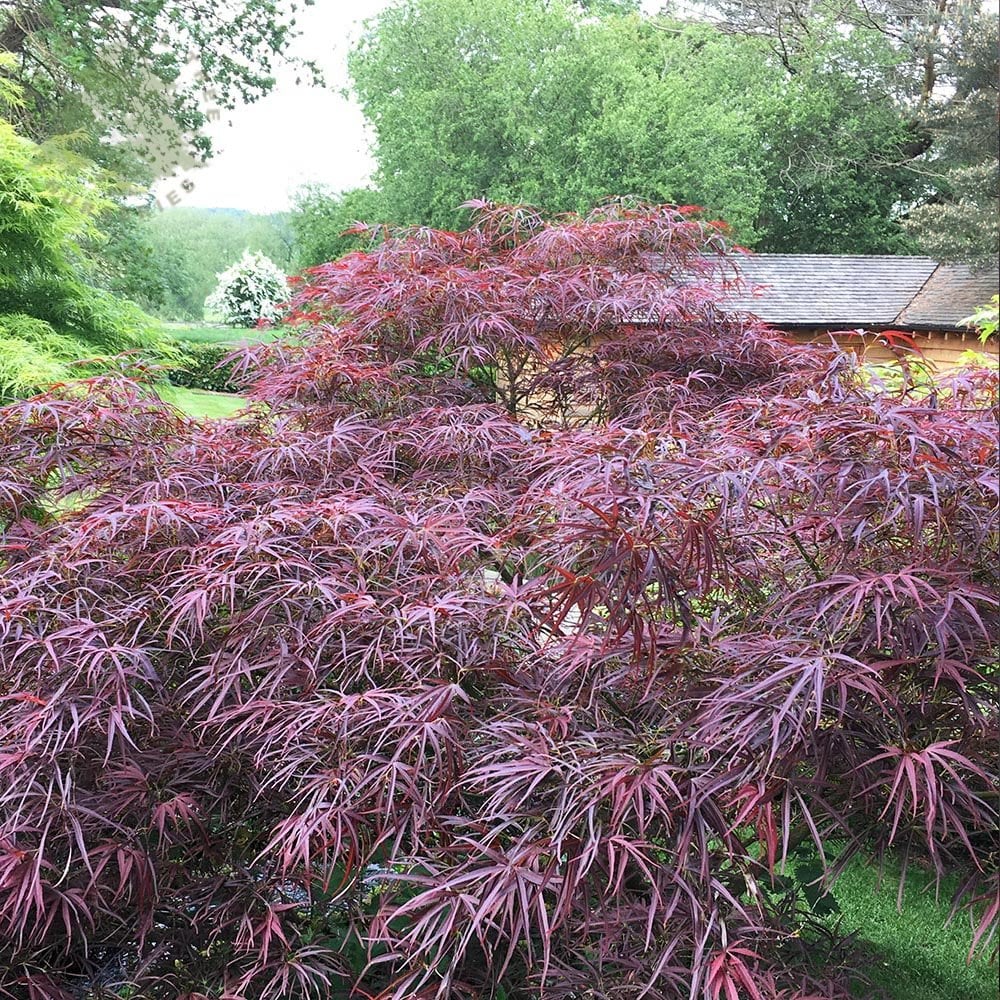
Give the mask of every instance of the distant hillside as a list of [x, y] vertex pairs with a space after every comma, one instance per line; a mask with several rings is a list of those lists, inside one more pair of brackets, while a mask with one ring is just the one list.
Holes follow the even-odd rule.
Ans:
[[150, 242], [165, 258], [178, 260], [182, 273], [175, 276], [168, 305], [162, 312], [165, 319], [202, 319], [204, 299], [215, 287], [217, 274], [234, 262], [247, 249], [264, 253], [288, 274], [294, 269], [295, 243], [287, 212], [260, 216], [241, 209], [179, 206], [151, 215], [144, 223]]

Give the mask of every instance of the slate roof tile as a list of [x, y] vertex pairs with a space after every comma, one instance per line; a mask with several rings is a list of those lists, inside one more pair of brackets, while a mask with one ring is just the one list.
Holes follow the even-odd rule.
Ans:
[[961, 321], [998, 291], [997, 274], [974, 274], [964, 265], [945, 265], [925, 256], [751, 254], [733, 260], [744, 287], [727, 292], [722, 301], [731, 308], [749, 312], [773, 325], [842, 328], [900, 325], [910, 329], [958, 329]]
[[997, 273], [988, 274], [974, 273], [964, 265], [941, 264], [899, 316], [898, 321], [901, 325], [917, 327], [943, 327], [952, 328], [998, 293], [999, 278]]

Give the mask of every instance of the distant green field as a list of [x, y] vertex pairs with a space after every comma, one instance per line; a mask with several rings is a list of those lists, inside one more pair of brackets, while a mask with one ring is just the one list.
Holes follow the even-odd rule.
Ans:
[[233, 344], [267, 342], [276, 339], [280, 334], [275, 330], [242, 329], [221, 325], [173, 323], [162, 323], [162, 331], [174, 340], [195, 343]]

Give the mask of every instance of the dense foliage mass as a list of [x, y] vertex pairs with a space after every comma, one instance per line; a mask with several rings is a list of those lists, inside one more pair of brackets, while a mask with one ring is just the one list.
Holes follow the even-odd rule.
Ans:
[[886, 65], [873, 64], [870, 69], [883, 79], [912, 135], [903, 149], [906, 169], [918, 180], [916, 198], [901, 211], [905, 228], [919, 238], [922, 251], [939, 259], [964, 261], [985, 269], [995, 268], [1000, 245], [1000, 198], [997, 163], [1000, 98], [1000, 52], [996, 12], [978, 0], [869, 0], [843, 3], [824, 0], [708, 0], [722, 19], [723, 29], [757, 39], [793, 74], [801, 71], [803, 54], [840, 43], [845, 36], [882, 38], [897, 56], [886, 76]]
[[296, 293], [298, 338], [258, 349], [254, 409], [233, 423], [191, 424], [132, 384], [102, 381], [0, 410], [0, 987], [8, 997], [67, 998], [112, 982], [135, 997], [355, 997], [846, 998], [864, 979], [810, 911], [810, 890], [781, 872], [798, 847], [844, 844], [828, 875], [851, 856], [898, 851], [906, 863], [961, 876], [955, 905], [984, 949], [996, 919], [996, 376], [966, 372], [921, 398], [876, 392], [844, 354], [799, 345], [718, 305], [728, 252], [718, 230], [677, 211], [618, 205], [550, 224], [531, 211], [480, 205], [467, 232], [406, 231], [314, 271]]
[[370, 188], [356, 188], [339, 194], [323, 185], [307, 185], [297, 192], [290, 221], [295, 238], [296, 262], [301, 269], [334, 260], [354, 250], [365, 249], [370, 240], [363, 234], [350, 231], [359, 220], [371, 224], [385, 221], [386, 214], [381, 193]]
[[[68, 376], [71, 363], [80, 359], [153, 345], [148, 318], [136, 307], [92, 285], [82, 243], [101, 238], [94, 220], [108, 203], [102, 198], [99, 172], [64, 149], [39, 146], [18, 133], [9, 121], [0, 116], [0, 400]], [[9, 98], [15, 107], [21, 92], [10, 87]], [[4, 111], [3, 92], [0, 88], [0, 112]]]
[[510, 0], [472, 4], [459, 0], [413, 0], [384, 10], [355, 48], [349, 63], [356, 94], [372, 129], [379, 187], [390, 219], [453, 228], [461, 218], [455, 207], [471, 192], [479, 196], [540, 204], [554, 211], [586, 209], [608, 196], [629, 193], [653, 200], [700, 204], [727, 220], [745, 245], [776, 252], [853, 253], [905, 252], [913, 247], [892, 210], [918, 194], [913, 177], [903, 169], [912, 135], [888, 80], [902, 55], [880, 33], [824, 34], [825, 15], [807, 14], [822, 42], [797, 46], [793, 72], [758, 38], [723, 32], [714, 24], [624, 16], [594, 17], [570, 1]]

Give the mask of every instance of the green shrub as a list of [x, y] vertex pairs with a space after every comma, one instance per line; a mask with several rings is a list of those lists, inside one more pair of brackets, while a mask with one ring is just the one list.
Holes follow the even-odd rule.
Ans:
[[80, 355], [109, 354], [158, 346], [159, 339], [155, 322], [133, 303], [87, 285], [74, 276], [35, 273], [13, 277], [0, 274], [0, 300], [3, 304], [0, 316], [19, 314], [37, 319], [62, 335], [73, 339], [83, 346]]
[[102, 174], [93, 164], [34, 143], [17, 133], [10, 121], [0, 117], [0, 399], [29, 394], [64, 379], [93, 373], [102, 368], [122, 369], [120, 360], [80, 366], [76, 362], [134, 352], [137, 359], [162, 362], [169, 351], [150, 318], [133, 303], [91, 286], [87, 280], [84, 244], [101, 236], [94, 220], [112, 205], [102, 194]]
[[0, 403], [21, 396], [31, 395], [54, 383], [70, 378], [69, 363], [80, 346], [68, 338], [59, 335], [44, 321], [22, 314], [0, 314]]
[[234, 393], [239, 391], [234, 379], [234, 363], [226, 360], [233, 352], [232, 345], [222, 344], [183, 342], [178, 345], [179, 357], [177, 362], [168, 369], [167, 374], [168, 380], [175, 386], [221, 392]]
[[[110, 339], [102, 353], [100, 344], [57, 330], [49, 321], [20, 312], [0, 313], [0, 404], [46, 390], [56, 383], [91, 376], [111, 369], [134, 376], [142, 377], [149, 364], [172, 365], [179, 363], [180, 353], [152, 330], [142, 337], [137, 334], [132, 341]], [[125, 358], [115, 356], [127, 351]]]

